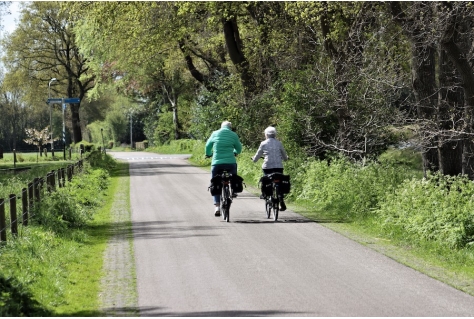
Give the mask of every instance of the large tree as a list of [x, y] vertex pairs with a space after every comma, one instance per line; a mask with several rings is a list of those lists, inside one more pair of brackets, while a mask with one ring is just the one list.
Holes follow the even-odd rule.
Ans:
[[[48, 85], [52, 78], [56, 78], [58, 83], [50, 87], [54, 97], [68, 98], [79, 97], [82, 101], [88, 91], [93, 87], [94, 77], [89, 75], [85, 60], [76, 44], [75, 35], [73, 31], [75, 22], [66, 10], [61, 9], [61, 2], [29, 2], [23, 9], [18, 27], [3, 43], [6, 50], [4, 60], [9, 72], [23, 72], [39, 86], [44, 87], [44, 101], [48, 98]], [[80, 103], [70, 104], [73, 136], [73, 141], [78, 142], [82, 140], [81, 122], [79, 113]]]
[[472, 48], [474, 36], [472, 27], [474, 22], [474, 9], [470, 3], [464, 2], [390, 2], [389, 7], [394, 19], [402, 28], [412, 45], [411, 58], [411, 66], [413, 78], [413, 90], [415, 94], [418, 107], [418, 117], [417, 124], [420, 129], [420, 138], [422, 142], [425, 170], [439, 170], [443, 173], [451, 175], [464, 174], [474, 179], [474, 146], [472, 138], [473, 134], [474, 80], [473, 53]]

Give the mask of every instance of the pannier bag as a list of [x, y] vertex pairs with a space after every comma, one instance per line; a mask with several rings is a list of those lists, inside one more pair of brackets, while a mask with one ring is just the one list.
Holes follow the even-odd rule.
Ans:
[[234, 193], [238, 193], [242, 192], [244, 187], [243, 178], [237, 175], [232, 175], [231, 187], [234, 192]]
[[267, 196], [271, 196], [272, 194], [272, 180], [267, 175], [263, 175], [265, 176], [262, 176], [259, 182], [262, 194], [266, 195]]
[[286, 194], [290, 193], [291, 187], [290, 176], [288, 175], [283, 175], [281, 176], [280, 189], [281, 193]]
[[208, 188], [208, 189], [211, 193], [212, 196], [219, 195], [221, 195], [222, 187], [222, 180], [221, 176], [217, 175], [210, 180], [210, 185]]
[[[271, 184], [272, 180], [278, 183], [279, 185], [279, 189], [281, 194], [287, 194], [289, 193], [291, 189], [290, 176], [279, 173], [273, 173], [269, 179]], [[270, 188], [270, 196], [271, 194], [271, 186]]]

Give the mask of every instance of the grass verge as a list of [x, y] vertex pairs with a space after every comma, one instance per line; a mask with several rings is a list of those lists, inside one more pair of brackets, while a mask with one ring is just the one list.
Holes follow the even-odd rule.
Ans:
[[32, 224], [27, 227], [20, 227], [20, 235], [15, 239], [10, 238], [0, 249], [0, 316], [104, 316], [98, 296], [101, 288], [101, 279], [103, 275], [103, 268], [104, 252], [111, 234], [112, 221], [111, 212], [114, 195], [125, 184], [114, 177], [124, 173], [125, 166], [128, 170], [127, 163], [119, 163], [112, 171], [109, 186], [101, 197], [103, 205], [94, 211], [94, 218], [83, 227], [79, 229], [71, 229], [66, 233], [60, 234], [36, 224]]

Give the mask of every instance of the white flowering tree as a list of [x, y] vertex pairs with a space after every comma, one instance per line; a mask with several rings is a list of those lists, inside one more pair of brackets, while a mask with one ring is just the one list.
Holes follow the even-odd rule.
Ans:
[[[27, 128], [26, 127], [25, 132], [28, 138], [23, 140], [27, 143], [34, 145], [38, 147], [38, 151], [41, 157], [42, 155], [41, 148], [42, 150], [43, 146], [49, 144], [47, 143], [51, 143], [51, 139], [49, 138], [50, 134], [49, 127], [48, 125], [47, 127], [40, 131], [37, 130], [33, 128]], [[56, 140], [59, 138], [56, 138], [52, 140]]]

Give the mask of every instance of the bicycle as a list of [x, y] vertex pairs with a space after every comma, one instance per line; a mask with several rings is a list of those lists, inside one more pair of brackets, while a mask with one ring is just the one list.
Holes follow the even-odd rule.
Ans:
[[283, 199], [283, 195], [280, 191], [280, 186], [281, 178], [283, 174], [277, 172], [266, 175], [265, 176], [271, 180], [271, 195], [265, 194], [264, 198], [265, 200], [265, 207], [267, 218], [270, 218], [273, 211], [273, 218], [275, 222], [278, 220], [279, 208], [280, 201], [284, 200]]
[[[218, 170], [215, 176], [220, 178], [220, 182], [222, 185], [221, 189], [220, 208], [223, 218], [226, 222], [230, 222], [230, 207], [232, 203], [232, 199], [234, 196], [232, 189], [232, 181], [233, 175], [224, 169], [222, 170]], [[213, 156], [207, 156], [206, 154], [205, 158], [210, 158]]]
[[226, 222], [230, 222], [230, 207], [232, 203], [232, 197], [231, 186], [232, 174], [231, 174], [226, 170], [220, 170], [219, 169], [218, 174], [221, 178], [222, 188], [220, 204], [220, 208], [222, 213], [223, 218]]

